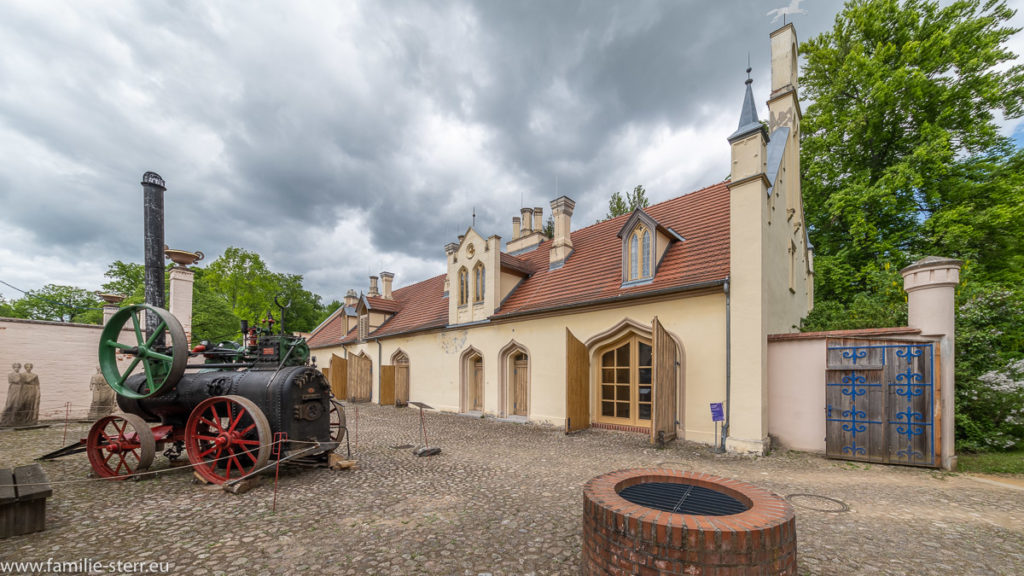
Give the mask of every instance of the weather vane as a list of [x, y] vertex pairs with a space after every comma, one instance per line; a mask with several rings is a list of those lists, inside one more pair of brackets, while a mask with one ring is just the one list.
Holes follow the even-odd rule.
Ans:
[[791, 0], [789, 5], [771, 10], [767, 13], [768, 17], [774, 15], [772, 22], [777, 22], [781, 16], [783, 23], [785, 26], [785, 19], [786, 15], [807, 14], [806, 10], [799, 8], [799, 4], [804, 0]]

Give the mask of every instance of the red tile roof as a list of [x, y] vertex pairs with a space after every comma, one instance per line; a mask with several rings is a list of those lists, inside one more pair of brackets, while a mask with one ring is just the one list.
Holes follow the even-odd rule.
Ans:
[[341, 306], [312, 332], [311, 336], [307, 339], [307, 343], [311, 349], [333, 346], [339, 345], [344, 334], [342, 333], [344, 321], [344, 306]]
[[366, 296], [365, 299], [370, 310], [386, 312], [396, 312], [401, 309], [401, 305], [394, 293], [393, 294], [393, 299], [386, 299], [382, 297], [374, 297]]
[[[709, 284], [727, 279], [729, 272], [729, 193], [724, 182], [648, 207], [644, 211], [662, 226], [670, 228], [686, 240], [671, 243], [650, 283], [622, 288], [621, 260], [622, 241], [617, 235], [630, 215], [625, 215], [574, 231], [571, 238], [574, 251], [561, 268], [549, 270], [550, 240], [545, 240], [532, 251], [515, 256], [501, 253], [501, 265], [529, 274], [502, 304], [493, 317], [497, 318], [537, 312], [553, 308], [579, 306], [617, 298], [629, 298]], [[374, 338], [445, 327], [448, 320], [448, 298], [443, 294], [445, 278], [445, 274], [393, 291], [393, 300], [366, 298], [372, 309], [396, 313], [368, 336]], [[331, 333], [331, 322], [317, 329], [309, 340], [311, 348], [326, 340], [332, 341], [319, 347], [357, 341], [357, 330], [353, 329], [342, 338], [339, 326]]]
[[526, 261], [510, 254], [503, 252], [500, 255], [500, 267], [519, 272], [525, 275], [529, 275], [533, 270], [532, 266]]
[[642, 285], [623, 288], [621, 262], [622, 241], [616, 236], [630, 215], [624, 215], [572, 232], [573, 253], [561, 268], [549, 270], [549, 242], [545, 241], [533, 251], [517, 256], [528, 263], [537, 271], [525, 281], [505, 300], [494, 316], [499, 317], [616, 298], [632, 296], [724, 280], [729, 275], [729, 190], [724, 182], [649, 207], [643, 210], [661, 225], [672, 229], [684, 238], [685, 242], [675, 242], [669, 247], [657, 269], [653, 281]]

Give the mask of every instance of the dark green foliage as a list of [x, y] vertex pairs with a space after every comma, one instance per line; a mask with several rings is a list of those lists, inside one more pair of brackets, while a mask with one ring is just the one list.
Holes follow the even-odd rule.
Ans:
[[804, 97], [813, 103], [806, 108], [802, 124], [803, 189], [805, 216], [815, 253], [815, 310], [801, 323], [804, 331], [891, 326], [906, 323], [905, 299], [899, 294], [897, 270], [925, 255], [956, 257], [965, 261], [957, 302], [957, 435], [960, 446], [967, 449], [1005, 448], [1024, 441], [1022, 401], [1012, 393], [1016, 361], [1024, 357], [1024, 345], [1019, 327], [1024, 296], [1024, 152], [1017, 151], [997, 132], [996, 114], [1015, 119], [1024, 112], [1024, 68], [1004, 44], [1017, 30], [1006, 25], [1014, 12], [997, 0], [961, 0], [942, 5], [933, 0], [850, 0], [836, 18], [833, 29], [801, 45], [806, 64], [801, 82]]

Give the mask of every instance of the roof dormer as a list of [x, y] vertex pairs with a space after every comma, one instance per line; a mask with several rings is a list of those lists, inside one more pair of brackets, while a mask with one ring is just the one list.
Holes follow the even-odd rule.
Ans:
[[683, 241], [682, 237], [674, 231], [661, 225], [652, 217], [638, 207], [630, 216], [617, 235], [622, 241], [622, 282], [624, 287], [645, 284], [653, 281], [657, 268], [670, 245], [676, 241]]

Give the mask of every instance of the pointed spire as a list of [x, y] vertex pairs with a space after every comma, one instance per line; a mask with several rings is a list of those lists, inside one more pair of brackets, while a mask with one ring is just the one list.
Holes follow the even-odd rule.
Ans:
[[758, 117], [752, 90], [752, 78], [749, 76], [752, 69], [748, 64], [746, 71], [748, 76], [745, 82], [746, 88], [743, 104], [741, 110], [740, 118], [738, 128], [733, 134], [728, 137], [728, 141], [731, 143], [756, 131], [760, 130], [767, 141], [767, 134]]

